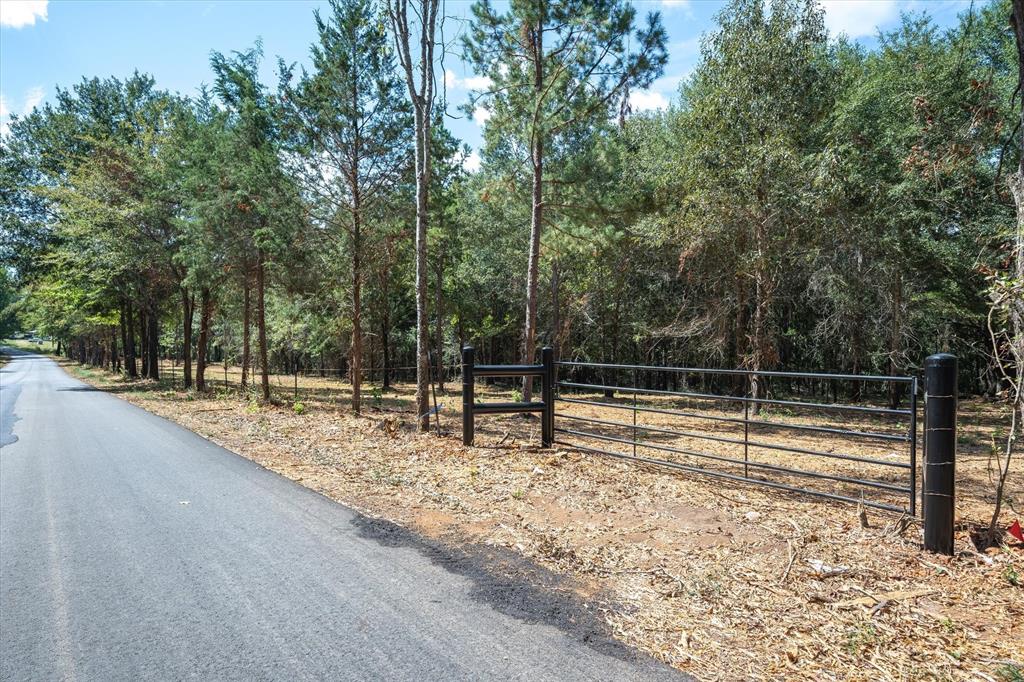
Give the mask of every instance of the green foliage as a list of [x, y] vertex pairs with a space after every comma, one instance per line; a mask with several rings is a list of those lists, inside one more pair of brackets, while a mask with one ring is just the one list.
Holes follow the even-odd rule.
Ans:
[[1022, 580], [1021, 573], [1012, 565], [1008, 565], [1003, 572], [1003, 577], [1010, 586], [1017, 587], [1024, 585], [1024, 580]]
[[17, 315], [20, 298], [8, 271], [0, 268], [0, 338], [9, 338], [15, 332], [20, 331], [21, 325]]
[[605, 119], [631, 88], [646, 88], [660, 73], [667, 60], [666, 35], [657, 14], [649, 15], [646, 26], [635, 31], [636, 9], [620, 0], [545, 0], [541, 2], [513, 1], [503, 14], [488, 0], [481, 0], [472, 6], [474, 20], [464, 40], [464, 56], [479, 74], [488, 78], [491, 84], [470, 101], [469, 110], [481, 105], [492, 114], [484, 133], [491, 156], [517, 159], [532, 148], [531, 141], [538, 138], [552, 144], [551, 154], [558, 156], [561, 140], [567, 141]]
[[[1002, 176], [1017, 164], [1018, 148], [1005, 142], [1015, 123], [1016, 49], [1006, 23], [1008, 0], [976, 6], [950, 31], [940, 31], [925, 15], [908, 15], [871, 50], [827, 35], [819, 6], [810, 0], [732, 0], [702, 42], [701, 59], [667, 111], [633, 113], [628, 94], [649, 85], [665, 65], [665, 33], [656, 14], [643, 21], [626, 2], [514, 1], [506, 5], [477, 2], [463, 52], [477, 74], [490, 80], [467, 104], [488, 109], [482, 170], [469, 174], [461, 166], [469, 150], [433, 121], [428, 278], [431, 333], [446, 367], [456, 362], [459, 345], [472, 342], [482, 363], [520, 360], [527, 289], [536, 294], [537, 334], [567, 358], [683, 365], [751, 366], [884, 373], [913, 371], [926, 354], [944, 349], [960, 354], [967, 390], [995, 390], [986, 317], [990, 301], [998, 301], [994, 322], [1001, 325], [1021, 290], [1001, 259], [1015, 224]], [[99, 362], [128, 341], [141, 357], [142, 319], [156, 319], [159, 345], [178, 354], [197, 345], [197, 331], [182, 337], [205, 292], [213, 300], [207, 343], [216, 360], [242, 361], [247, 292], [250, 327], [258, 327], [256, 275], [263, 274], [268, 365], [341, 374], [357, 359], [374, 372], [414, 363], [413, 169], [410, 111], [384, 19], [370, 0], [335, 0], [312, 18], [316, 33], [309, 69], [279, 63], [280, 82], [273, 93], [258, 80], [261, 49], [212, 56], [213, 87], [187, 99], [164, 92], [149, 75], [84, 80], [32, 114], [14, 121], [0, 144], [0, 333], [29, 328]], [[527, 273], [534, 245], [536, 273]]]
[[1024, 668], [1012, 662], [1003, 662], [995, 669], [995, 673], [998, 679], [1002, 682], [1024, 682]]

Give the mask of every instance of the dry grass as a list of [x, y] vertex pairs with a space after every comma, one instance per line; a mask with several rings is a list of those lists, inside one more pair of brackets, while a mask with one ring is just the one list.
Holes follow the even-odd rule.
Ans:
[[[300, 409], [295, 408], [282, 378], [278, 405], [263, 405], [231, 390], [200, 397], [148, 383], [127, 384], [99, 371], [74, 369], [81, 376], [339, 501], [453, 542], [481, 542], [508, 547], [577, 579], [580, 591], [599, 603], [615, 636], [703, 679], [1021, 679], [1024, 626], [1024, 548], [1013, 540], [980, 554], [971, 541], [970, 529], [986, 521], [992, 502], [989, 441], [1003, 419], [998, 406], [974, 400], [962, 405], [956, 557], [946, 558], [921, 551], [919, 523], [887, 512], [866, 512], [867, 528], [856, 506], [651, 468], [563, 448], [539, 450], [539, 421], [512, 417], [481, 417], [475, 447], [463, 448], [457, 436], [459, 395], [439, 396], [447, 436], [419, 435], [412, 429], [409, 386], [378, 396], [368, 389], [365, 414], [359, 417], [345, 413], [346, 387], [333, 380], [300, 377]], [[757, 459], [873, 477], [891, 475], [889, 469], [761, 450]], [[770, 441], [858, 454], [866, 444], [775, 432]], [[580, 406], [581, 414], [625, 422], [630, 412]], [[1024, 462], [1019, 464], [1008, 485], [1012, 496], [1024, 492]], [[701, 442], [701, 451], [736, 455], [735, 444]], [[707, 424], [672, 418], [672, 427], [710, 434]], [[875, 448], [878, 457], [899, 462], [906, 452]], [[496, 399], [500, 391], [481, 387], [482, 399]], [[671, 444], [698, 447], [695, 440], [675, 438]], [[777, 413], [771, 417], [801, 422], [798, 416]], [[1009, 523], [1017, 513], [1008, 508], [1002, 521]], [[652, 415], [649, 425], [662, 425], [662, 415]]]

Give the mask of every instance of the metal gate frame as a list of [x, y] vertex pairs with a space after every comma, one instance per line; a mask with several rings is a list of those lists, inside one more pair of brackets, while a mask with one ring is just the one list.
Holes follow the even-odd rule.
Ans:
[[[463, 441], [464, 445], [473, 445], [475, 433], [475, 416], [489, 414], [542, 413], [542, 447], [550, 447], [554, 440], [554, 387], [555, 365], [552, 347], [542, 348], [542, 363], [537, 365], [475, 365], [475, 351], [473, 347], [467, 346], [462, 349], [462, 376], [463, 384], [462, 397]], [[529, 402], [475, 403], [475, 377], [540, 377], [542, 381], [542, 400]]]
[[[622, 438], [554, 425], [555, 442], [576, 449], [657, 466], [867, 506], [917, 516], [917, 444], [918, 380], [916, 376], [892, 376], [715, 369], [575, 362], [557, 362], [555, 368], [592, 368], [598, 370], [624, 370], [633, 372], [633, 386], [625, 386], [555, 380], [554, 385], [559, 390], [554, 402], [582, 404], [631, 411], [633, 423], [568, 415], [553, 409], [553, 417], [580, 423], [632, 429], [632, 438]], [[818, 380], [836, 380], [866, 382], [893, 382], [908, 386], [910, 405], [907, 410], [836, 403], [816, 403], [803, 401], [751, 397], [750, 388], [755, 377], [773, 377]], [[750, 439], [751, 426], [762, 426], [835, 435], [856, 439], [906, 442], [909, 447], [909, 462], [893, 462], [855, 455], [827, 452]], [[800, 410], [815, 410], [909, 418], [909, 427], [905, 433], [897, 434], [789, 423], [751, 418], [750, 408], [753, 404], [791, 407]], [[908, 470], [908, 485], [896, 485], [880, 481], [750, 461], [749, 448], [776, 450], [817, 457], [854, 461]], [[639, 387], [637, 379], [640, 371], [708, 375], [743, 376], [745, 384], [743, 395], [726, 395]], [[750, 476], [750, 469], [822, 480], [830, 480], [907, 495], [908, 505], [903, 507]], [[743, 425], [743, 438], [732, 438], [637, 424], [637, 413], [657, 413]], [[743, 417], [725, 417], [638, 405], [638, 395], [665, 395], [743, 405]], [[644, 441], [640, 433], [661, 433], [691, 438], [742, 445], [744, 454], [742, 459]], [[743, 474], [704, 468], [636, 454], [638, 447], [743, 466]], [[565, 397], [560, 390], [616, 391], [633, 396], [633, 405]], [[557, 434], [632, 446], [632, 455], [559, 438]]]

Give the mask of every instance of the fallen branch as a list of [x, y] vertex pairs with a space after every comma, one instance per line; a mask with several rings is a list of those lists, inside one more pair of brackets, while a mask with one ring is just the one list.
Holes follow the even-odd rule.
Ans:
[[797, 558], [799, 553], [799, 547], [794, 548], [793, 543], [787, 540], [790, 546], [791, 554], [788, 564], [779, 582], [782, 583], [786, 581]]

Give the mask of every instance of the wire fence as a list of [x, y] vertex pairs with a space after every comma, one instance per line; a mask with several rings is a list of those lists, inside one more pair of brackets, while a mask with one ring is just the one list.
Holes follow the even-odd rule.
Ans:
[[[268, 376], [273, 398], [280, 400], [342, 402], [352, 399], [351, 367], [315, 367], [295, 370], [291, 372], [271, 371]], [[415, 382], [417, 369], [413, 366], [362, 368], [362, 392], [370, 401], [385, 402], [384, 393], [390, 392], [400, 394]], [[259, 390], [263, 375], [258, 367], [249, 367], [245, 373], [245, 382], [243, 386], [243, 368], [237, 365], [220, 363], [208, 365], [204, 374], [207, 387], [212, 390]], [[161, 385], [178, 390], [184, 386], [184, 365], [176, 359], [160, 358]], [[436, 367], [431, 367], [431, 380], [440, 387], [454, 386], [461, 374], [461, 369], [457, 366], [445, 366], [438, 380]], [[192, 384], [194, 385], [195, 365], [194, 361], [191, 367]]]

